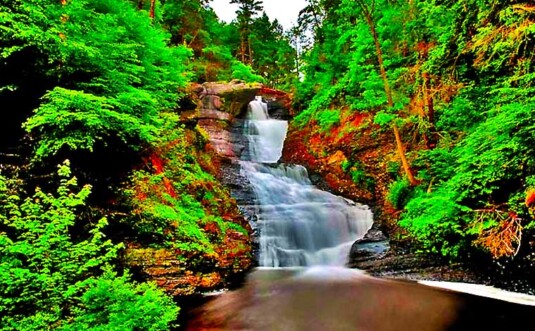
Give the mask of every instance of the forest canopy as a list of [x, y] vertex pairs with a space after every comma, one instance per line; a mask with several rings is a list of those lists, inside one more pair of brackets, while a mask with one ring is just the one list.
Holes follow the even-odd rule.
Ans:
[[[314, 42], [304, 58], [304, 80], [297, 85], [297, 102], [304, 109], [295, 120], [298, 125], [313, 124], [322, 132], [337, 131], [348, 135], [355, 130], [344, 118], [355, 118], [357, 113], [368, 118], [376, 133], [391, 131], [395, 146], [391, 155], [379, 159], [384, 172], [393, 174], [387, 195], [390, 206], [399, 211], [400, 224], [428, 251], [442, 254], [450, 258], [464, 256], [478, 250], [485, 251], [495, 259], [530, 255], [534, 225], [533, 195], [535, 174], [533, 149], [534, 137], [535, 85], [534, 60], [535, 8], [530, 2], [482, 0], [460, 1], [439, 1], [322, 0], [312, 1], [301, 13], [300, 24], [314, 33]], [[326, 121], [333, 111], [338, 112], [336, 122]], [[346, 148], [358, 158], [357, 144]], [[394, 162], [398, 164], [398, 171], [392, 171]]]

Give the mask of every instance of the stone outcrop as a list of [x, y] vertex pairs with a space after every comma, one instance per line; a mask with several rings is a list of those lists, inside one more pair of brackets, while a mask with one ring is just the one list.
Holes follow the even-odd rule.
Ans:
[[359, 263], [379, 259], [385, 256], [390, 250], [389, 240], [379, 228], [379, 226], [376, 221], [372, 227], [363, 238], [356, 241], [352, 246], [349, 255], [349, 266], [352, 267]]
[[198, 93], [198, 97], [202, 104], [201, 109], [218, 110], [229, 114], [232, 116], [236, 117], [245, 112], [249, 102], [253, 100], [262, 87], [260, 84], [254, 83], [252, 84], [234, 80], [229, 83], [209, 82], [203, 84], [201, 89]]
[[262, 88], [261, 84], [250, 84], [235, 80], [229, 83], [215, 82], [207, 82], [203, 84], [193, 84], [188, 88], [189, 99], [196, 103], [196, 109], [182, 114], [183, 121], [197, 124], [200, 129], [205, 133], [210, 145], [219, 156], [225, 159], [235, 160], [240, 158], [241, 152], [245, 148], [244, 143], [238, 134], [235, 134], [235, 129], [240, 123], [236, 123], [236, 118], [244, 115], [247, 109], [249, 102], [252, 101]]
[[171, 295], [178, 296], [192, 295], [224, 288], [232, 284], [236, 279], [243, 277], [243, 272], [249, 269], [251, 265], [250, 259], [240, 259], [237, 264], [232, 255], [227, 259], [221, 258], [208, 261], [204, 259], [203, 262], [208, 265], [197, 268], [191, 265], [183, 258], [179, 258], [179, 254], [173, 250], [166, 249], [138, 248], [126, 249], [125, 260], [129, 266], [149, 279], [153, 281]]
[[292, 110], [292, 103], [291, 96], [284, 92], [277, 90], [264, 87], [256, 94], [262, 97], [264, 101], [268, 103], [268, 110], [270, 117], [283, 120], [288, 120], [296, 115]]

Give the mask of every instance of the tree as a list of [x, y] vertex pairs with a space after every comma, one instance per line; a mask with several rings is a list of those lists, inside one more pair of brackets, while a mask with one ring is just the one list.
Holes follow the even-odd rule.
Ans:
[[[42, 171], [50, 171], [59, 160], [69, 158], [84, 180], [94, 183], [99, 197], [114, 178], [123, 176], [133, 159], [138, 158], [141, 149], [154, 143], [159, 129], [160, 111], [174, 108], [188, 81], [187, 61], [191, 53], [185, 46], [168, 47], [167, 32], [154, 25], [146, 14], [138, 11], [127, 1], [102, 0], [98, 1], [74, 0], [63, 4], [55, 0], [38, 1], [36, 0], [6, 1], [0, 8], [2, 18], [0, 32], [2, 39], [0, 93], [0, 102], [19, 105], [6, 118], [6, 131], [2, 128], [0, 135], [12, 133], [25, 122], [24, 130], [15, 136], [20, 139], [27, 134], [34, 151], [34, 165]], [[102, 161], [86, 161], [93, 158], [97, 160], [108, 159], [111, 166], [100, 169], [94, 166]], [[9, 145], [17, 144], [14, 137], [8, 137]]]
[[[383, 59], [383, 55], [374, 17], [375, 4], [374, 0], [370, 3], [366, 0], [356, 0], [357, 4], [361, 7], [363, 17], [368, 25], [373, 38], [377, 60], [387, 99], [387, 106], [392, 109], [394, 107], [394, 103], [392, 95], [392, 91], [388, 79]], [[399, 130], [398, 126], [393, 120], [392, 126], [399, 156], [406, 175], [411, 185], [418, 185], [406, 157], [405, 149]]]
[[281, 88], [291, 88], [295, 78], [295, 63], [294, 61], [296, 50], [290, 46], [290, 40], [285, 36], [283, 28], [277, 20], [271, 21], [264, 11], [263, 15], [257, 18], [252, 22], [251, 31], [249, 38], [251, 47], [255, 57], [252, 66], [253, 69], [265, 78], [267, 84]]
[[263, 10], [262, 0], [231, 0], [230, 3], [235, 4], [239, 6], [238, 10], [236, 11], [239, 28], [241, 36], [241, 43], [239, 52], [242, 63], [253, 64], [253, 53], [251, 45], [251, 27], [253, 23], [253, 16], [257, 13]]

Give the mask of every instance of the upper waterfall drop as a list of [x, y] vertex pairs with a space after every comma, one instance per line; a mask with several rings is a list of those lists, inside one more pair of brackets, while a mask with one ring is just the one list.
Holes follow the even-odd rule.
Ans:
[[248, 108], [247, 119], [252, 120], [268, 120], [269, 118], [268, 108], [267, 103], [263, 102], [261, 96], [257, 96], [254, 100], [249, 103]]
[[249, 142], [249, 161], [241, 161], [241, 171], [250, 182], [256, 198], [256, 226], [260, 233], [259, 244], [259, 265], [263, 267], [281, 267], [327, 265], [345, 265], [353, 242], [364, 236], [371, 226], [373, 221], [372, 213], [367, 207], [318, 189], [311, 183], [306, 168], [297, 165], [291, 166], [282, 164], [276, 165], [265, 163], [275, 163], [280, 159], [288, 125], [286, 121], [276, 120], [269, 117], [267, 105], [258, 98], [249, 104], [244, 130]]
[[256, 100], [250, 102], [248, 106], [247, 119], [245, 126], [245, 134], [248, 138], [249, 144], [249, 156], [251, 161], [263, 163], [276, 163], [280, 158], [282, 154], [282, 150], [288, 127], [288, 122], [269, 118], [267, 103], [262, 102], [262, 97], [256, 97]]

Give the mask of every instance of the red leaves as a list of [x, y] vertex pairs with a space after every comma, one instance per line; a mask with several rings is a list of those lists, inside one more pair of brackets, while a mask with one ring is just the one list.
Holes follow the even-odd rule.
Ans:
[[[506, 256], [515, 256], [520, 249], [523, 227], [520, 219], [514, 211], [502, 211], [495, 208], [488, 209], [476, 210], [476, 221], [475, 226], [479, 228], [479, 233], [477, 238], [474, 243], [484, 248], [490, 252], [493, 257], [497, 259]], [[489, 228], [485, 228], [485, 222], [493, 221], [497, 224]]]
[[160, 156], [155, 153], [152, 153], [149, 157], [149, 159], [151, 163], [155, 170], [155, 173], [158, 174], [162, 173], [164, 170], [164, 162], [161, 158]]

